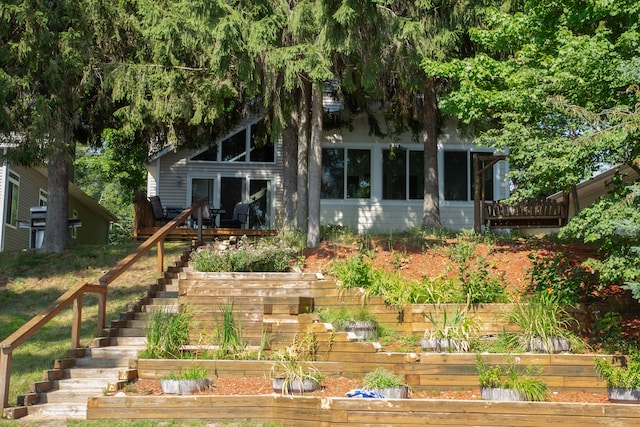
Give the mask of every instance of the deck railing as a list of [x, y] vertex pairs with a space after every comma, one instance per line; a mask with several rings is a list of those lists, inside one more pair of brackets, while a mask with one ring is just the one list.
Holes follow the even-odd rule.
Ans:
[[158, 277], [162, 276], [164, 269], [164, 243], [167, 236], [175, 229], [186, 221], [192, 213], [197, 213], [199, 226], [197, 236], [198, 241], [202, 241], [202, 210], [206, 205], [206, 199], [201, 199], [183, 211], [179, 215], [162, 227], [144, 242], [132, 253], [126, 257], [104, 275], [99, 278], [98, 284], [84, 283], [76, 285], [61, 296], [53, 303], [0, 343], [0, 415], [8, 405], [10, 384], [12, 353], [17, 347], [35, 334], [45, 325], [64, 309], [73, 304], [73, 315], [71, 329], [71, 348], [75, 349], [80, 347], [83, 295], [87, 293], [94, 293], [98, 295], [98, 310], [97, 325], [98, 335], [102, 334], [106, 321], [106, 307], [109, 284], [126, 271], [138, 260], [157, 244], [157, 269]]

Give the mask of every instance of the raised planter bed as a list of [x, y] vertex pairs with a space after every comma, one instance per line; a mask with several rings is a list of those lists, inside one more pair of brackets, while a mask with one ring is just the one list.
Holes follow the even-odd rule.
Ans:
[[602, 425], [640, 425], [640, 412], [627, 405], [608, 404], [472, 401], [417, 399], [403, 399], [397, 400], [318, 397], [297, 397], [273, 395], [259, 396], [149, 396], [99, 397], [89, 398], [87, 420], [106, 419], [116, 420], [139, 419], [157, 420], [161, 419], [222, 421], [237, 420], [277, 423], [286, 426], [337, 426], [352, 425], [383, 426], [393, 425], [414, 426], [424, 426], [426, 419], [432, 425], [480, 425], [503, 426], [560, 425], [567, 426]]

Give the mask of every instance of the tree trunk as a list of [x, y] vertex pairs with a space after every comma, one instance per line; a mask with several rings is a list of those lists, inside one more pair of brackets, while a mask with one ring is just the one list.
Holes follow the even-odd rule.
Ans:
[[434, 79], [430, 79], [427, 84], [423, 94], [422, 117], [422, 137], [424, 148], [424, 191], [423, 210], [422, 227], [426, 229], [441, 227], [439, 199], [438, 162], [438, 147], [437, 143], [438, 129], [438, 116], [437, 93]]
[[307, 247], [315, 247], [319, 244], [320, 238], [320, 195], [322, 171], [322, 124], [323, 106], [322, 102], [323, 98], [322, 85], [315, 82], [313, 87], [312, 110], [312, 125], [311, 140], [309, 152], [309, 190], [308, 194], [309, 206], [309, 213], [307, 239]]
[[298, 155], [297, 164], [298, 168], [297, 175], [297, 229], [302, 230], [307, 230], [308, 206], [308, 196], [307, 192], [308, 174], [308, 152], [310, 135], [309, 126], [310, 105], [311, 95], [311, 83], [303, 77], [302, 79], [298, 118]]
[[41, 251], [47, 253], [62, 253], [70, 245], [71, 241], [68, 225], [69, 214], [68, 210], [69, 196], [69, 175], [71, 158], [70, 153], [70, 131], [66, 124], [59, 124], [53, 142], [53, 146], [48, 161], [48, 188], [47, 211], [45, 233]]
[[282, 220], [284, 229], [295, 229], [297, 194], [297, 160], [298, 132], [297, 125], [298, 117], [297, 113], [292, 113], [282, 133], [283, 149], [283, 196], [284, 200], [283, 207], [283, 215]]

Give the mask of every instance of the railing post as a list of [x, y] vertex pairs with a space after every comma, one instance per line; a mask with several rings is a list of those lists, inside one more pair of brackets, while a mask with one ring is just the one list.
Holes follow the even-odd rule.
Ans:
[[107, 293], [101, 293], [97, 295], [98, 301], [97, 325], [98, 336], [101, 335], [106, 325], [106, 309]]
[[157, 277], [160, 278], [162, 277], [164, 269], [163, 265], [164, 257], [164, 238], [163, 238], [158, 241], [157, 256]]
[[11, 371], [11, 367], [12, 349], [9, 347], [4, 347], [0, 349], [0, 379], [4, 379], [3, 380], [0, 385], [0, 416], [1, 418], [4, 411], [4, 409], [8, 407], [9, 389]]
[[82, 319], [82, 315], [83, 295], [81, 292], [75, 299], [73, 303], [73, 315], [71, 337], [71, 349], [75, 349], [80, 348], [81, 325]]
[[198, 243], [202, 242], [203, 241], [202, 237], [202, 233], [203, 213], [204, 206], [200, 206], [198, 209], [197, 214], [198, 228], [197, 239]]

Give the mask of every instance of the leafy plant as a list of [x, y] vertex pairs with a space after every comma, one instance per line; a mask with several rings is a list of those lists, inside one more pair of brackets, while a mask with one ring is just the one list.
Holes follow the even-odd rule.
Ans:
[[293, 242], [282, 239], [264, 239], [251, 243], [245, 237], [234, 247], [220, 247], [213, 245], [200, 248], [192, 254], [191, 261], [195, 270], [200, 271], [263, 272], [269, 271], [276, 272], [283, 272], [290, 271], [293, 265], [297, 265], [300, 260], [298, 253], [301, 249], [295, 245], [299, 244], [295, 238]]
[[511, 335], [512, 343], [517, 347], [525, 351], [535, 347], [535, 343], [541, 340], [545, 344], [548, 351], [553, 351], [553, 338], [565, 338], [573, 344], [579, 345], [581, 340], [569, 329], [571, 324], [575, 322], [567, 312], [556, 294], [548, 291], [535, 294], [522, 303], [514, 305], [512, 309], [506, 314], [506, 318], [512, 323], [519, 327], [520, 331]]
[[468, 242], [461, 238], [457, 243], [449, 249], [449, 256], [457, 264], [458, 270], [458, 278], [462, 286], [462, 290], [466, 300], [473, 304], [503, 302], [507, 301], [506, 290], [502, 278], [493, 276], [489, 273], [489, 264], [486, 259], [486, 256], [480, 256], [476, 254], [476, 250], [477, 244]]
[[567, 304], [573, 304], [587, 300], [594, 290], [598, 287], [597, 276], [590, 272], [585, 268], [581, 266], [572, 266], [567, 256], [563, 253], [556, 253], [552, 257], [530, 254], [528, 256], [531, 262], [531, 268], [527, 269], [527, 275], [531, 287], [535, 293], [550, 291], [558, 295], [561, 302]]
[[608, 387], [615, 388], [627, 388], [640, 389], [640, 352], [634, 351], [629, 354], [628, 360], [622, 356], [615, 356], [613, 361], [617, 361], [621, 364], [616, 364], [607, 358], [598, 356], [595, 359], [595, 368], [597, 372], [606, 382]]
[[241, 321], [236, 322], [233, 308], [235, 303], [231, 302], [221, 306], [219, 310], [219, 316], [216, 317], [216, 331], [218, 348], [215, 355], [217, 359], [246, 359], [247, 343], [243, 340]]
[[172, 380], [182, 380], [180, 379], [189, 380], [199, 380], [208, 378], [208, 372], [205, 368], [198, 366], [194, 366], [178, 373], [170, 373], [164, 376], [163, 379]]
[[444, 308], [439, 313], [431, 312], [424, 315], [432, 327], [425, 329], [424, 338], [429, 339], [448, 340], [449, 349], [460, 352], [469, 351], [471, 342], [475, 339], [478, 331], [478, 326], [475, 318], [465, 309], [455, 308], [450, 311]]
[[623, 316], [617, 312], [607, 312], [603, 314], [595, 313], [595, 320], [593, 328], [595, 345], [600, 347], [603, 351], [610, 354], [615, 353], [626, 354], [638, 349], [637, 343], [629, 339], [624, 335], [625, 329], [623, 321]]
[[193, 314], [185, 308], [177, 312], [173, 312], [170, 306], [158, 307], [148, 315], [147, 336], [147, 348], [141, 357], [156, 359], [177, 358], [181, 358], [181, 347], [189, 343], [189, 336], [190, 324], [193, 318]]
[[298, 391], [302, 394], [302, 385], [306, 380], [321, 382], [324, 377], [320, 372], [309, 360], [313, 358], [317, 350], [315, 340], [312, 333], [307, 333], [303, 339], [299, 341], [296, 334], [292, 344], [277, 351], [273, 355], [275, 362], [271, 370], [272, 378], [283, 378], [282, 391], [283, 395], [294, 391], [294, 386], [297, 385], [301, 388]]
[[528, 364], [524, 369], [520, 368], [513, 363], [510, 363], [505, 367], [498, 365], [487, 365], [479, 354], [477, 357], [477, 367], [478, 379], [480, 387], [512, 389], [517, 391], [528, 401], [544, 401], [549, 399], [549, 387], [539, 377], [541, 370]]
[[402, 377], [393, 373], [388, 371], [381, 367], [380, 367], [373, 371], [366, 374], [363, 380], [365, 388], [371, 389], [382, 388], [390, 388], [402, 386], [404, 383]]

